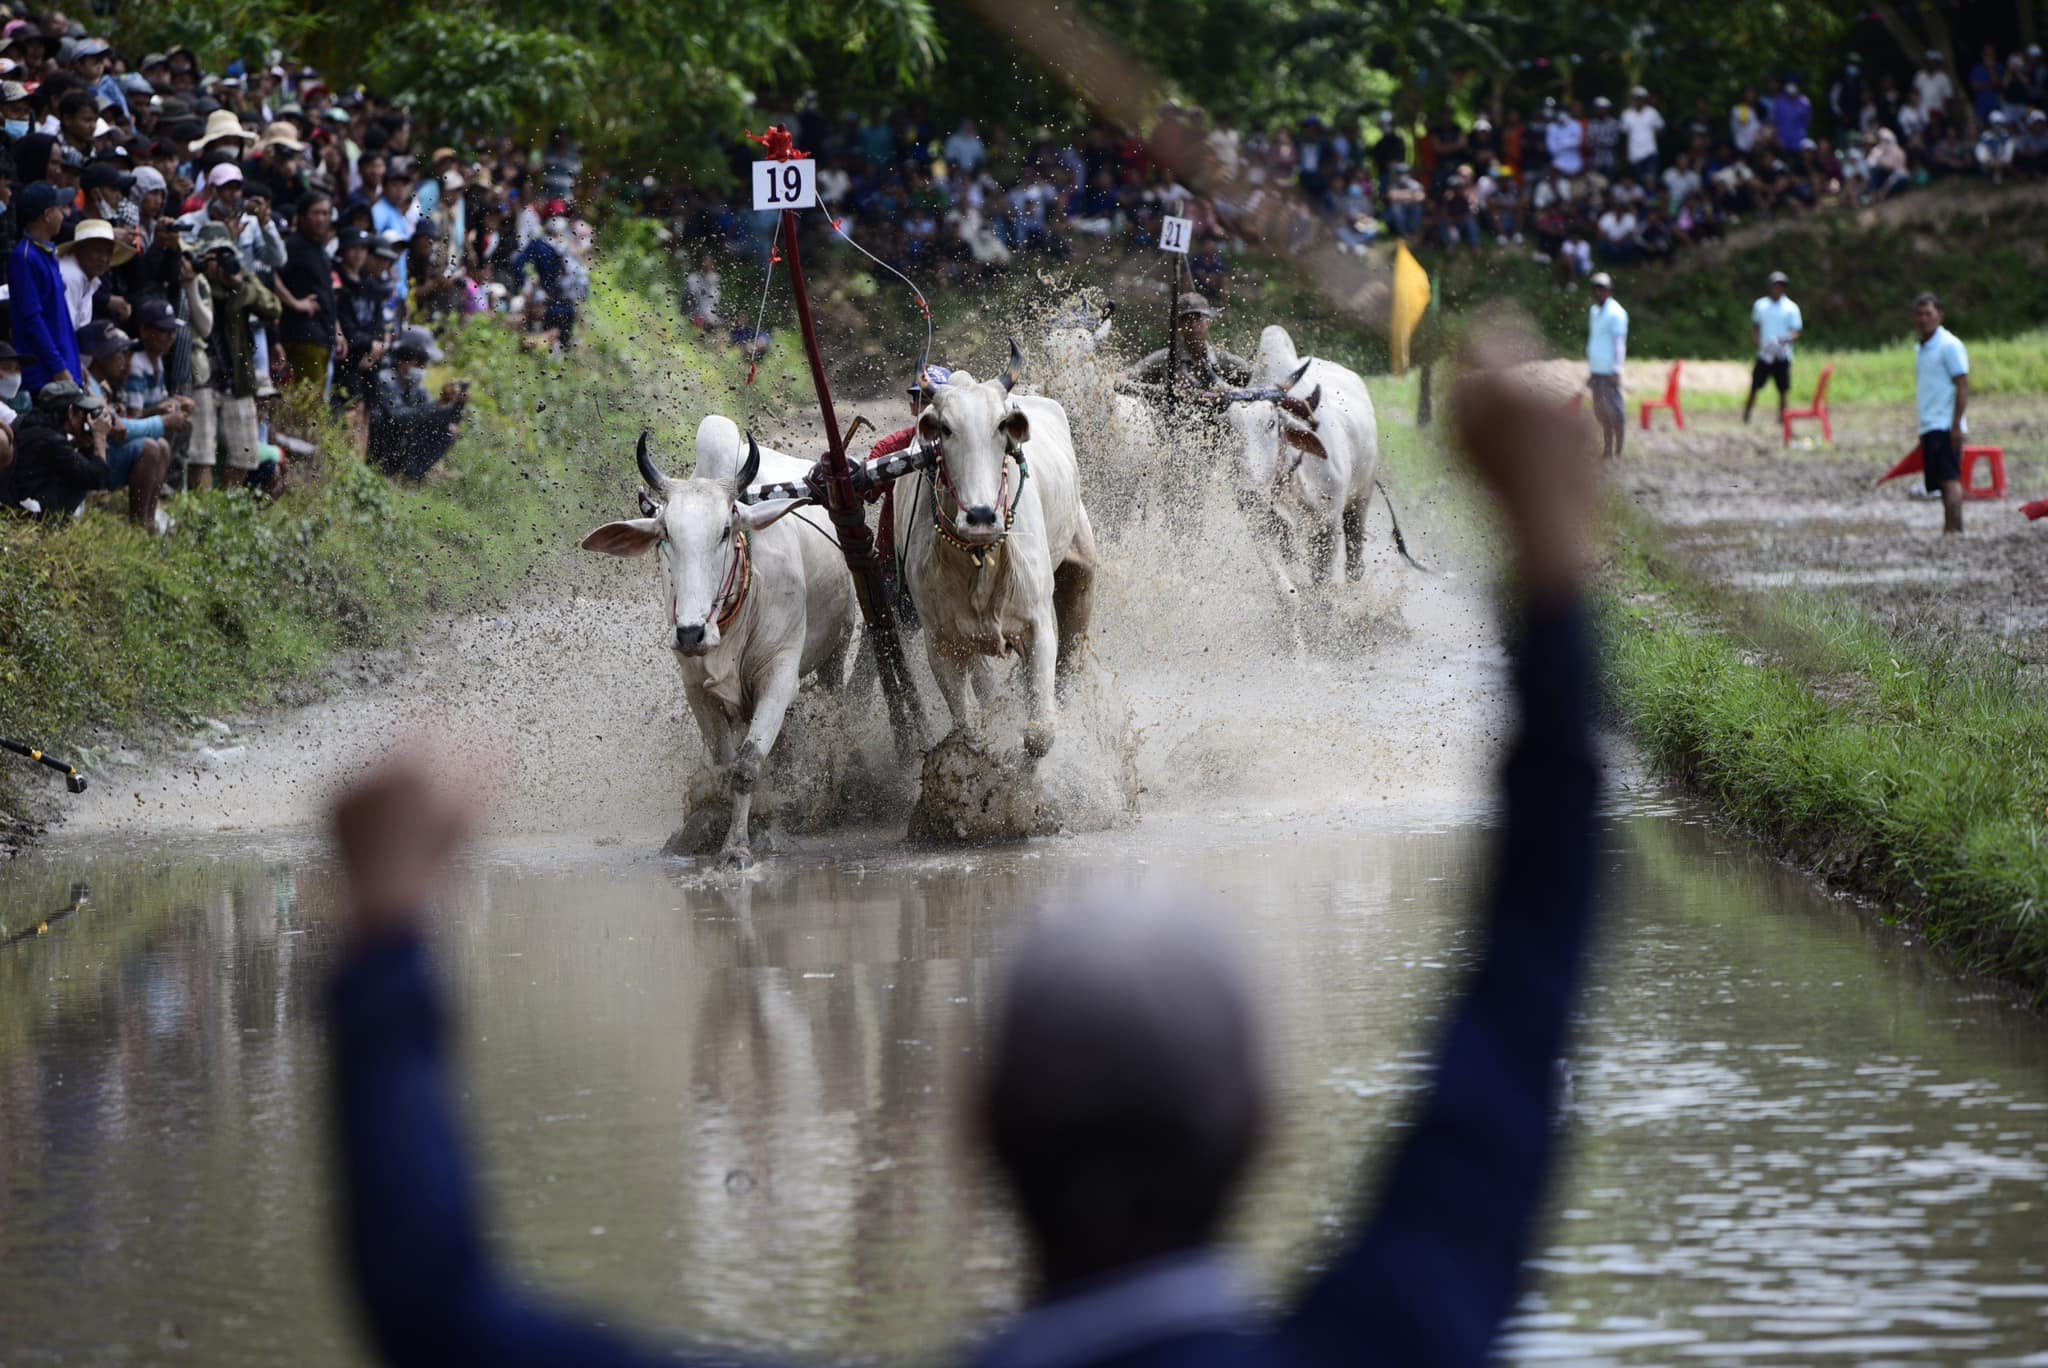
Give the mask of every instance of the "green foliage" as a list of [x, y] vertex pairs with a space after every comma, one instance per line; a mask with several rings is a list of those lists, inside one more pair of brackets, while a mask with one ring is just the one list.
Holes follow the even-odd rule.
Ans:
[[1654, 558], [1622, 557], [1605, 600], [1608, 672], [1616, 704], [1658, 766], [1701, 789], [1742, 825], [1864, 894], [1893, 903], [1964, 970], [2001, 976], [2022, 986], [2039, 1006], [2048, 996], [2048, 813], [2048, 701], [2015, 661], [1983, 643], [1904, 634], [1844, 606], [1780, 596], [1769, 603], [1713, 600]]
[[422, 111], [441, 126], [530, 134], [587, 106], [589, 89], [599, 69], [599, 55], [572, 37], [549, 29], [507, 26], [474, 8], [423, 8], [404, 21], [375, 31], [363, 74], [368, 83], [403, 107]]
[[335, 9], [298, 0], [120, 0], [112, 16], [110, 31], [118, 45], [138, 59], [145, 51], [165, 51], [181, 45], [190, 47], [204, 67], [215, 70], [238, 58], [253, 63], [267, 63], [272, 50], [295, 51], [302, 49], [337, 18]]

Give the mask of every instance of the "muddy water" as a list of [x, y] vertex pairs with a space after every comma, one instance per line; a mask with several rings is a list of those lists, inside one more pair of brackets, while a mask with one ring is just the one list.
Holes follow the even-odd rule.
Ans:
[[[1284, 1101], [1283, 1132], [1245, 1208], [1239, 1244], [1268, 1289], [1292, 1284], [1343, 1219], [1354, 1173], [1418, 1083], [1419, 1051], [1470, 947], [1460, 930], [1484, 848], [1479, 814], [1448, 808], [1390, 823], [1351, 817], [1174, 821], [981, 856], [910, 853], [856, 832], [742, 883], [590, 840], [496, 841], [475, 857], [437, 927], [437, 953], [461, 1006], [460, 1047], [504, 1250], [538, 1282], [678, 1336], [828, 1357], [928, 1354], [1014, 1301], [1017, 1249], [985, 1176], [955, 1142], [952, 1121], [997, 962], [1035, 906], [1105, 882], [1139, 895], [1177, 893], [1227, 910], [1267, 986]], [[1948, 981], [1851, 912], [1676, 813], [1637, 808], [1614, 817], [1602, 846], [1618, 913], [1573, 1064], [1574, 1161], [1534, 1256], [1538, 1280], [1508, 1343], [1513, 1357], [1583, 1361], [2012, 1361], [2048, 1342], [2040, 1196], [2048, 1168], [2048, 1044], [1994, 998]], [[320, 989], [338, 948], [325, 919], [333, 889], [320, 852], [296, 838], [120, 845], [99, 838], [53, 849], [0, 873], [11, 934], [32, 914], [81, 907], [0, 954], [0, 1362], [357, 1363], [361, 1356], [333, 1286], [321, 1127]]]

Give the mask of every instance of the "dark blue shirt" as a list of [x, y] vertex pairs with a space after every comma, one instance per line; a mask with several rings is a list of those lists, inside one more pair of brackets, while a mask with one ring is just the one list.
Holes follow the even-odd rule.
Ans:
[[67, 304], [58, 259], [53, 246], [25, 236], [15, 246], [10, 259], [9, 286], [13, 344], [24, 359], [24, 389], [34, 394], [59, 372], [68, 370], [74, 382], [82, 379], [84, 373]]
[[[982, 1368], [1151, 1368], [1155, 1365], [1481, 1364], [1517, 1292], [1522, 1260], [1553, 1153], [1556, 1074], [1591, 919], [1596, 767], [1591, 738], [1592, 657], [1583, 618], [1576, 608], [1528, 622], [1514, 655], [1521, 724], [1505, 770], [1506, 821], [1492, 858], [1483, 955], [1440, 1040], [1434, 1082], [1353, 1241], [1284, 1316], [1261, 1320], [1236, 1295], [1216, 1259], [1198, 1252], [1132, 1270], [1027, 1313], [968, 1359]], [[421, 944], [407, 939], [371, 950], [342, 973], [333, 996], [349, 1266], [375, 1343], [392, 1364], [674, 1365], [679, 1359], [526, 1299], [495, 1268], [483, 1244], [469, 1157], [453, 1121], [440, 1006]]]

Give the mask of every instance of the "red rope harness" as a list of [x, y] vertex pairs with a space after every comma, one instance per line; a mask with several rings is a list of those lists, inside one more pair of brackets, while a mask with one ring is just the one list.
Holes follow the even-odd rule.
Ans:
[[751, 559], [747, 534], [739, 530], [735, 535], [735, 550], [714, 606], [720, 603], [728, 604], [717, 617], [717, 625], [721, 635], [728, 630], [743, 608], [751, 582]]

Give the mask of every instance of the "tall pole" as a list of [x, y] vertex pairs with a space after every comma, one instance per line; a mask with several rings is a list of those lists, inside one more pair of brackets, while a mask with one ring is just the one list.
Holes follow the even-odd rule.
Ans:
[[797, 212], [782, 210], [782, 234], [802, 336], [826, 432], [825, 482], [826, 504], [855, 587], [856, 595], [876, 658], [879, 676], [899, 752], [910, 755], [920, 748], [914, 688], [886, 592], [881, 563], [865, 520], [861, 497], [854, 487], [853, 474], [836, 416], [815, 327], [799, 246]]

